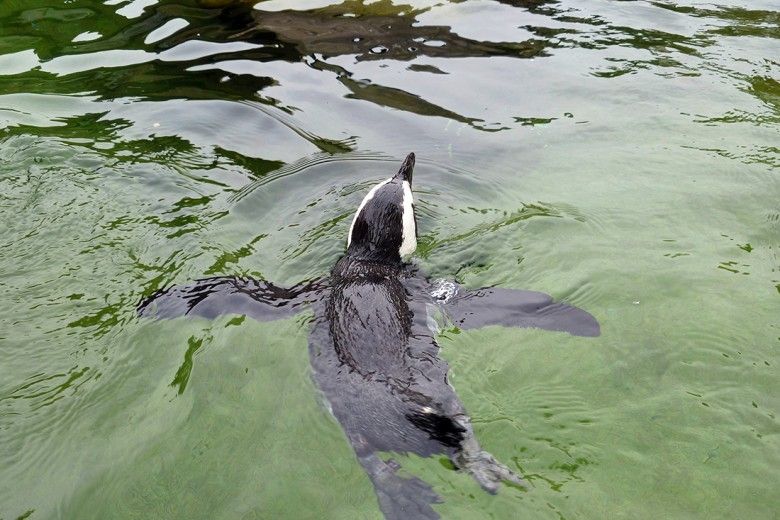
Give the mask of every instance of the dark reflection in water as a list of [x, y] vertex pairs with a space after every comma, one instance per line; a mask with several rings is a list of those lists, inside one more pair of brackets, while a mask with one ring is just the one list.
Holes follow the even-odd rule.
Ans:
[[[429, 7], [417, 8], [384, 0], [369, 4], [351, 0], [339, 4], [307, 10], [263, 11], [263, 3], [235, 1], [197, 0], [152, 4], [128, 19], [120, 15], [114, 6], [89, 2], [88, 7], [66, 8], [50, 0], [38, 0], [0, 10], [5, 44], [11, 42], [20, 50], [33, 49], [41, 67], [23, 75], [0, 76], [0, 88], [4, 92], [94, 93], [99, 100], [130, 98], [155, 100], [176, 99], [252, 100], [276, 107], [275, 101], [256, 94], [277, 83], [274, 78], [249, 71], [227, 74], [217, 64], [237, 60], [250, 63], [303, 61], [314, 69], [331, 73], [349, 92], [348, 97], [419, 115], [442, 117], [490, 132], [507, 129], [441, 106], [396, 86], [386, 86], [356, 75], [333, 58], [349, 55], [356, 63], [375, 60], [411, 61], [421, 58], [540, 58], [564, 48], [602, 49], [625, 47], [649, 53], [641, 58], [605, 58], [606, 65], [592, 72], [597, 77], [612, 78], [650, 68], [663, 75], [698, 75], [702, 54], [720, 35], [778, 36], [778, 12], [739, 8], [678, 6], [667, 2], [649, 3], [658, 13], [707, 21], [699, 24], [674, 19], [670, 27], [680, 27], [680, 32], [652, 27], [633, 27], [603, 14], [586, 14], [556, 1], [502, 1], [491, 5], [526, 13], [522, 19], [528, 21], [511, 41], [487, 41], [463, 36], [450, 26], [419, 22], [431, 11]], [[754, 94], [766, 100], [765, 85], [776, 94], [777, 84], [772, 78], [749, 78]], [[410, 64], [409, 71], [446, 74], [433, 64]], [[314, 143], [321, 150], [331, 152], [347, 151], [352, 148], [326, 143]], [[72, 41], [87, 28], [97, 32], [95, 41]], [[529, 124], [522, 117], [519, 125]]]
[[415, 16], [424, 11], [412, 9], [408, 6], [394, 5], [387, 0], [361, 8], [363, 4], [356, 2], [348, 2], [335, 6], [309, 11], [262, 12], [253, 10], [239, 24], [245, 27], [255, 25], [253, 29], [244, 31], [235, 36], [261, 37], [267, 32], [272, 33], [276, 39], [293, 45], [302, 56], [317, 54], [327, 57], [343, 55], [355, 55], [358, 61], [377, 59], [410, 60], [418, 56], [455, 58], [472, 57], [503, 56], [527, 58], [543, 55], [545, 41], [533, 39], [523, 42], [492, 43], [473, 40], [459, 36], [446, 26], [427, 26], [415, 25]]

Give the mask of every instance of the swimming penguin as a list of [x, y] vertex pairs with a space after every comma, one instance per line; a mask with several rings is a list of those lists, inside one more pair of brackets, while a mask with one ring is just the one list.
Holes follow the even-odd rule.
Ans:
[[487, 492], [496, 493], [502, 481], [524, 486], [523, 479], [480, 447], [465, 409], [447, 379], [448, 364], [440, 357], [428, 314], [441, 311], [460, 329], [497, 325], [541, 328], [585, 336], [599, 336], [599, 324], [588, 312], [557, 302], [543, 293], [493, 288], [466, 290], [452, 282], [430, 282], [414, 265], [404, 262], [416, 249], [417, 229], [411, 187], [415, 156], [409, 153], [397, 174], [370, 189], [355, 213], [348, 233], [346, 254], [337, 261], [328, 277], [284, 289], [264, 281], [232, 277], [205, 278], [192, 284], [159, 291], [140, 303], [140, 315], [167, 318], [186, 315], [210, 318], [224, 314], [241, 314], [263, 321], [290, 316], [310, 306], [315, 314], [308, 342], [313, 377], [375, 489], [381, 511], [388, 520], [431, 519], [440, 518], [431, 505], [441, 501], [429, 485], [417, 478], [400, 477], [397, 462], [379, 457], [380, 452], [412, 453], [425, 457], [442, 453], [450, 458], [455, 467], [470, 474]]

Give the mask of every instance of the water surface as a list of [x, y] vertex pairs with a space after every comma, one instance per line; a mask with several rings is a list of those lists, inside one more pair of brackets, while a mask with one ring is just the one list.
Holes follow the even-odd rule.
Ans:
[[320, 0], [263, 2], [119, 0], [3, 0], [0, 14], [0, 518], [381, 518], [371, 487], [337, 424], [320, 405], [309, 372], [306, 344], [309, 316], [262, 324], [236, 317], [152, 322], [136, 318], [137, 301], [161, 287], [206, 276], [241, 274], [288, 284], [323, 275], [342, 253], [351, 215], [370, 185], [390, 174], [409, 151], [418, 154], [415, 182], [420, 238], [416, 261], [434, 276], [451, 277], [470, 287], [489, 285], [542, 291], [589, 311], [601, 322], [601, 338], [579, 338], [544, 331], [492, 328], [439, 337], [453, 383], [471, 414], [482, 445], [535, 484], [529, 492], [507, 487], [493, 497], [437, 459], [398, 457], [407, 471], [431, 483], [445, 501], [437, 507], [444, 518], [709, 518], [772, 518], [778, 514], [780, 469], [780, 257], [780, 7], [766, 0], [667, 1], [543, 0], [394, 3]]

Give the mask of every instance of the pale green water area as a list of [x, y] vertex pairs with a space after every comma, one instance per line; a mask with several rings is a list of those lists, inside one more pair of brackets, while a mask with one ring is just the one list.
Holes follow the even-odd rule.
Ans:
[[647, 1], [567, 0], [371, 2], [318, 0], [247, 3], [207, 0], [0, 0], [0, 519], [381, 519], [375, 495], [339, 424], [324, 410], [311, 379], [307, 348], [310, 313], [281, 322], [259, 323], [240, 317], [156, 321], [137, 318], [136, 303], [160, 287], [214, 275], [246, 275], [289, 285], [326, 274], [343, 251], [351, 215], [370, 185], [394, 172], [408, 151], [419, 157], [414, 177], [421, 240], [415, 260], [433, 276], [454, 278], [469, 287], [493, 285], [542, 291], [589, 311], [601, 322], [602, 336], [587, 338], [536, 330], [494, 327], [438, 337], [454, 385], [471, 415], [482, 445], [534, 484], [528, 492], [506, 486], [494, 497], [439, 458], [396, 457], [406, 472], [429, 482], [444, 501], [435, 507], [444, 519], [768, 519], [780, 517], [780, 10], [777, 0]]

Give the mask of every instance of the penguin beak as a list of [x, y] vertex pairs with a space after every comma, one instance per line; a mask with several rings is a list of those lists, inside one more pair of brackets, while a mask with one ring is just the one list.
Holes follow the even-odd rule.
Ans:
[[415, 163], [415, 153], [410, 153], [406, 158], [403, 163], [401, 167], [395, 177], [408, 182], [411, 187], [412, 181], [413, 171]]

